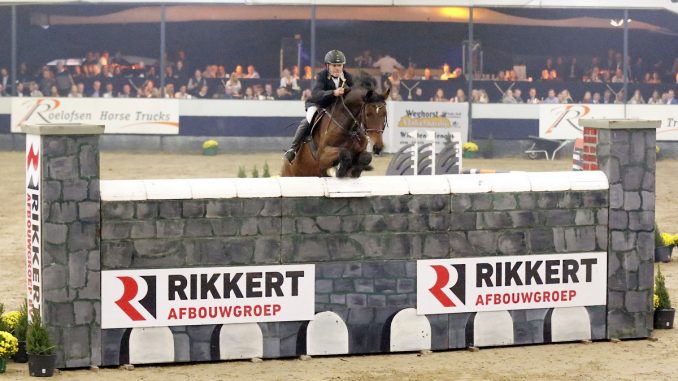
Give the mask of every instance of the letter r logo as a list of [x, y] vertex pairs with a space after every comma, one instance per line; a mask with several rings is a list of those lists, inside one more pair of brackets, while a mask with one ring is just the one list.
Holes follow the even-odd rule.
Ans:
[[[115, 303], [128, 317], [134, 321], [142, 321], [147, 319], [129, 302], [137, 299], [139, 288], [137, 281], [133, 277], [127, 276], [119, 276], [118, 279], [122, 282], [123, 288], [123, 294]], [[139, 300], [139, 304], [154, 318], [156, 318], [156, 285], [156, 276], [141, 276], [147, 286], [147, 291], [143, 298]]]
[[[445, 307], [455, 307], [456, 305], [444, 290], [450, 282], [450, 273], [448, 268], [443, 265], [430, 265], [436, 275], [436, 280], [433, 286], [428, 291]], [[456, 278], [452, 286], [448, 288], [454, 296], [458, 298], [461, 304], [465, 304], [465, 265], [461, 264], [451, 265], [451, 267], [455, 269], [456, 274]]]

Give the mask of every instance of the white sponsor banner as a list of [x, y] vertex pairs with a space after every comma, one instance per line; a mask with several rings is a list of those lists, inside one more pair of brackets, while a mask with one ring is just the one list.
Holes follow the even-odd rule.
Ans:
[[579, 125], [579, 118], [594, 119], [622, 119], [661, 120], [661, 126], [657, 131], [657, 140], [668, 141], [678, 141], [678, 106], [674, 105], [626, 105], [626, 117], [624, 117], [624, 105], [576, 104], [541, 104], [539, 116], [539, 136], [543, 138], [566, 140], [573, 140], [582, 137], [582, 129]]
[[102, 271], [101, 280], [102, 328], [118, 328], [260, 322], [313, 320], [315, 310], [315, 283], [314, 264], [302, 265], [192, 268], [127, 270]]
[[26, 230], [26, 249], [25, 256], [26, 264], [27, 296], [27, 302], [28, 312], [37, 309], [41, 314], [42, 298], [42, 256], [41, 233], [42, 229], [41, 202], [41, 173], [42, 161], [41, 142], [42, 140], [40, 135], [27, 134], [26, 139], [26, 205], [25, 214], [26, 218], [25, 222]]
[[607, 255], [604, 251], [593, 253], [580, 253], [453, 259], [417, 260], [417, 314], [434, 314], [564, 307], [605, 305], [607, 293]]
[[403, 146], [410, 143], [414, 143], [414, 138], [412, 132], [416, 131], [418, 139], [422, 142], [427, 138], [427, 131], [435, 131], [438, 150], [442, 149], [447, 138], [453, 133], [462, 137], [462, 143], [467, 141], [468, 125], [468, 103], [434, 102], [406, 102], [388, 101], [388, 123], [386, 145], [386, 152], [396, 152]]
[[11, 116], [11, 132], [21, 132], [21, 126], [25, 124], [85, 124], [106, 125], [105, 133], [128, 134], [179, 134], [179, 104], [177, 99], [146, 99], [142, 102], [137, 99], [109, 98], [41, 98], [13, 97], [12, 101]]

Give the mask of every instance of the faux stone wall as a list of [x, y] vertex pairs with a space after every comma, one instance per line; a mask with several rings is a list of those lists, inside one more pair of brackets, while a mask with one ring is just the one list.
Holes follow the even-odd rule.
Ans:
[[75, 135], [63, 136], [43, 135], [42, 140], [42, 201], [43, 221], [42, 225], [44, 302], [43, 319], [57, 345], [57, 367], [83, 367], [101, 362], [100, 296], [100, 256], [98, 232], [100, 225], [99, 159], [98, 136], [85, 136]]
[[593, 135], [598, 135], [597, 160], [600, 169], [607, 174], [610, 184], [609, 240], [610, 244], [608, 255], [608, 338], [644, 338], [650, 335], [653, 323], [652, 301], [654, 266], [654, 230], [655, 212], [656, 134], [654, 129], [589, 129]]
[[[385, 196], [360, 198], [240, 198], [212, 200], [102, 201], [102, 266], [104, 270], [114, 269], [316, 263], [316, 312], [333, 311], [343, 319], [349, 330], [349, 353], [373, 353], [389, 351], [389, 320], [401, 309], [416, 307], [416, 259], [607, 251], [608, 191], [584, 191]], [[305, 354], [305, 322], [260, 323], [264, 338], [264, 357], [284, 357]], [[214, 326], [194, 327], [171, 327], [175, 340], [176, 361], [207, 361], [219, 359], [213, 336]], [[470, 344], [469, 318], [474, 314], [428, 315], [432, 331], [432, 349], [462, 348]], [[546, 310], [511, 311], [517, 344], [546, 343], [544, 332]], [[124, 329], [104, 330], [104, 365], [117, 365], [124, 356]], [[590, 307], [593, 339], [603, 339], [605, 330], [604, 307]]]

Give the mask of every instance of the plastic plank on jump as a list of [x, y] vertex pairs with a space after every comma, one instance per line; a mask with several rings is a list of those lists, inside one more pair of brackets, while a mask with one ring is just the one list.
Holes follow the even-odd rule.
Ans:
[[153, 179], [151, 180], [144, 180], [144, 186], [146, 187], [147, 199], [152, 200], [187, 199], [193, 198], [192, 196], [190, 182], [186, 179]]
[[279, 181], [275, 178], [238, 178], [236, 182], [237, 197], [242, 198], [272, 198], [281, 197], [281, 190]]
[[192, 179], [188, 180], [191, 188], [192, 198], [195, 199], [230, 198], [235, 198], [237, 195], [236, 184], [234, 179], [224, 178], [216, 178], [212, 179]]
[[321, 178], [315, 177], [280, 177], [278, 180], [282, 197], [323, 197], [326, 192], [326, 187], [325, 183]]
[[100, 180], [100, 193], [102, 201], [142, 201], [147, 199], [146, 188], [144, 185], [143, 180]]

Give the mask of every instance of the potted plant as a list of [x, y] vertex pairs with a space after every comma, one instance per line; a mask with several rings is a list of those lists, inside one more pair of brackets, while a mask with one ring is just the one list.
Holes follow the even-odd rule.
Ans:
[[28, 323], [27, 303], [25, 299], [19, 311], [13, 311], [7, 314], [12, 314], [9, 319], [15, 322], [11, 332], [18, 339], [18, 352], [13, 356], [13, 360], [18, 363], [26, 363], [28, 360], [26, 350], [26, 334]]
[[18, 341], [10, 332], [4, 331], [0, 331], [0, 373], [5, 373], [6, 369], [7, 359], [14, 355], [18, 349]]
[[462, 147], [463, 151], [463, 157], [466, 158], [475, 158], [478, 152], [478, 146], [476, 143], [470, 142], [466, 142], [468, 143], [464, 143]]
[[654, 306], [654, 328], [659, 329], [668, 329], [673, 328], [673, 322], [675, 314], [675, 309], [671, 307], [671, 303], [665, 283], [665, 279], [659, 266], [658, 266], [654, 284], [654, 294], [653, 298]]
[[670, 262], [673, 248], [675, 245], [675, 241], [674, 237], [667, 233], [662, 233], [658, 227], [659, 226], [655, 226], [655, 262], [662, 262], [666, 263]]
[[31, 319], [28, 324], [26, 342], [28, 357], [29, 372], [30, 376], [41, 377], [50, 377], [53, 375], [56, 357], [56, 348], [52, 342], [47, 329], [42, 323], [40, 315], [37, 310], [33, 310], [31, 314]]
[[218, 142], [213, 139], [209, 139], [211, 140], [207, 140], [202, 144], [203, 154], [204, 155], [209, 156], [213, 156], [217, 154], [218, 152]]

